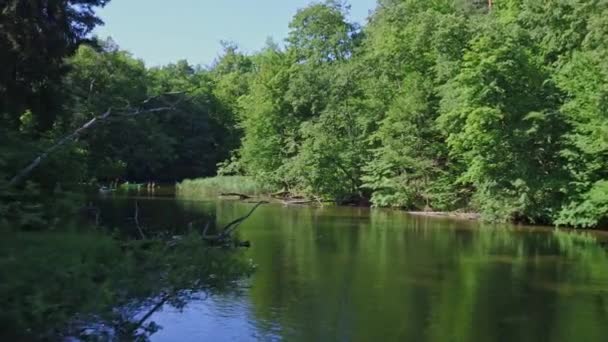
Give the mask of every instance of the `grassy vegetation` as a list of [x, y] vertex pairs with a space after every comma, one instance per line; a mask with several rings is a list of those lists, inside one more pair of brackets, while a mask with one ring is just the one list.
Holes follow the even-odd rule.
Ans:
[[123, 183], [118, 186], [118, 190], [123, 191], [133, 191], [140, 190], [143, 186], [144, 188], [144, 184], [136, 183], [124, 182], [126, 183]]
[[224, 193], [236, 193], [254, 196], [265, 195], [277, 190], [272, 187], [261, 184], [251, 177], [243, 176], [217, 176], [217, 177], [193, 179], [194, 180], [185, 180], [177, 184], [177, 192], [178, 196], [189, 197], [214, 197]]

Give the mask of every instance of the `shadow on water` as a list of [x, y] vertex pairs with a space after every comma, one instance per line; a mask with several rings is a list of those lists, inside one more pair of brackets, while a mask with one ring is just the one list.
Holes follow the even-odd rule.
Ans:
[[113, 194], [93, 197], [90, 203], [100, 211], [100, 224], [114, 229], [120, 234], [135, 236], [139, 235], [136, 225], [135, 218], [136, 214], [143, 230], [151, 235], [160, 234], [178, 235], [186, 232], [191, 224], [196, 228], [208, 222], [215, 226], [214, 202], [208, 201], [176, 201], [169, 189], [164, 188], [160, 195], [134, 191], [125, 193], [121, 192]]

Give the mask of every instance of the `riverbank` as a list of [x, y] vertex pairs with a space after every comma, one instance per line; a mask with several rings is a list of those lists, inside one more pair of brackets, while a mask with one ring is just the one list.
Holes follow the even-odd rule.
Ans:
[[239, 197], [261, 197], [275, 191], [275, 189], [266, 185], [261, 184], [251, 177], [245, 176], [215, 176], [217, 177], [190, 179], [186, 179], [176, 184], [175, 189], [177, 194], [188, 197], [198, 197], [203, 196], [207, 197], [216, 196], [220, 196], [223, 194], [233, 194]]
[[[216, 198], [227, 200], [236, 200], [254, 202], [263, 201], [288, 205], [329, 205], [346, 206], [371, 207], [370, 203], [366, 201], [357, 201], [350, 203], [341, 203], [337, 201], [326, 200], [278, 189], [274, 187], [262, 184], [252, 177], [246, 176], [218, 176], [208, 178], [188, 179], [176, 184], [175, 187], [176, 196], [187, 198], [199, 198], [203, 199]], [[448, 218], [462, 220], [482, 220], [482, 214], [475, 212], [465, 212], [461, 209], [453, 211], [434, 211], [414, 210], [394, 209], [416, 216], [421, 216], [441, 218]], [[602, 231], [608, 231], [607, 227], [597, 227], [593, 230]]]
[[466, 220], [480, 220], [482, 216], [478, 213], [456, 212], [449, 212], [427, 211], [406, 211], [406, 213], [413, 215], [420, 216], [437, 217], [450, 218]]
[[[256, 201], [264, 201], [288, 205], [322, 205], [327, 204], [342, 205], [336, 201], [325, 201], [315, 198], [311, 198], [297, 194], [293, 194], [286, 191], [278, 191], [274, 188], [262, 185], [251, 177], [243, 176], [217, 176], [219, 177], [204, 178], [189, 180], [185, 180], [176, 184], [176, 196], [195, 198], [200, 197], [206, 198], [215, 197], [225, 200]], [[412, 215], [421, 216], [450, 218], [466, 220], [477, 220], [481, 219], [481, 215], [476, 213], [453, 211], [455, 212], [405, 210], [405, 212]], [[366, 207], [371, 207], [369, 203], [356, 205]], [[341, 204], [345, 206], [353, 206], [347, 205]]]

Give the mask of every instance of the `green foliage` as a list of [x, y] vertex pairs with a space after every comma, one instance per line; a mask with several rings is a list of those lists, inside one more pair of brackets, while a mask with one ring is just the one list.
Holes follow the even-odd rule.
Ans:
[[[156, 239], [133, 241], [119, 240], [107, 232], [93, 231], [79, 222], [80, 228], [66, 231], [67, 222], [75, 224], [84, 202], [83, 183], [93, 180], [140, 179], [173, 180], [191, 176], [215, 174], [216, 164], [228, 157], [237, 146], [240, 132], [236, 126], [237, 101], [228, 101], [237, 94], [242, 94], [249, 88], [229, 88], [235, 72], [247, 73], [247, 62], [232, 62], [233, 57], [229, 50], [214, 71], [193, 67], [184, 61], [152, 70], [108, 40], [88, 46], [82, 44], [93, 41], [88, 34], [101, 22], [95, 15], [93, 8], [107, 4], [108, 0], [30, 1], [2, 1], [0, 10], [0, 157], [0, 340], [60, 340], [77, 338], [97, 340], [97, 336], [81, 336], [103, 325], [114, 336], [101, 336], [111, 340], [146, 340], [144, 334], [157, 330], [154, 323], [139, 327], [137, 314], [159, 299], [178, 307], [183, 306], [193, 293], [208, 293], [227, 288], [252, 269], [233, 252], [209, 247], [199, 234], [191, 233], [169, 242]], [[153, 115], [98, 117], [110, 108], [115, 112], [128, 112], [137, 107], [147, 109], [165, 100], [157, 95], [168, 92], [185, 92], [174, 110]], [[10, 182], [16, 176], [31, 168], [22, 182]], [[80, 132], [75, 139], [69, 138], [73, 132]]]
[[554, 101], [556, 92], [542, 68], [526, 45], [529, 40], [527, 33], [515, 25], [499, 26], [492, 23], [482, 25], [483, 34], [473, 39], [470, 51], [465, 55], [461, 71], [443, 88], [442, 113], [438, 123], [448, 135], [447, 142], [453, 155], [461, 156], [468, 167], [461, 177], [461, 182], [471, 184], [477, 188], [474, 200], [480, 209], [496, 220], [507, 220], [520, 219], [539, 222], [551, 222], [559, 201], [563, 179], [560, 167], [563, 163], [557, 154], [562, 146], [560, 138], [565, 126]]
[[[24, 103], [2, 103], [0, 109], [9, 139], [0, 169], [5, 179], [49, 145], [108, 108], [123, 108], [163, 92], [188, 91], [187, 99], [170, 112], [107, 122], [55, 155], [32, 178], [35, 187], [47, 195], [59, 184], [86, 180], [177, 181], [186, 178], [234, 175], [250, 177], [266, 187], [342, 202], [371, 200], [373, 205], [420, 210], [476, 210], [492, 221], [519, 221], [600, 227], [606, 220], [604, 183], [608, 180], [608, 124], [607, 111], [608, 57], [607, 32], [608, 1], [561, 0], [548, 2], [529, 0], [495, 1], [491, 9], [486, 1], [468, 0], [381, 0], [364, 27], [348, 21], [348, 4], [331, 0], [301, 8], [291, 20], [284, 48], [270, 41], [264, 49], [250, 56], [240, 52], [235, 44], [223, 42], [224, 52], [210, 68], [195, 67], [184, 61], [150, 69], [110, 41], [99, 42], [100, 48], [78, 46], [97, 22], [89, 6], [104, 5], [105, 1], [71, 2], [62, 5], [85, 12], [83, 17], [71, 18], [73, 23], [86, 22], [71, 46], [61, 51], [71, 70], [57, 73], [53, 61], [47, 86], [35, 90], [41, 97], [53, 89], [64, 88], [67, 95], [59, 103], [64, 110], [41, 121], [40, 111]], [[8, 40], [20, 24], [29, 27], [40, 18], [33, 12], [18, 18], [1, 39]], [[6, 100], [9, 87], [3, 78], [0, 94]], [[205, 180], [205, 193], [213, 186], [223, 187]], [[32, 92], [21, 89], [21, 99]], [[10, 11], [15, 10], [16, 2], [10, 2]]]
[[236, 112], [239, 107], [238, 102], [240, 97], [248, 93], [251, 75], [253, 72], [254, 64], [251, 57], [245, 55], [238, 50], [238, 46], [228, 42], [223, 42], [224, 51], [222, 55], [211, 68], [211, 72], [217, 82], [213, 91], [223, 104], [230, 106]]
[[4, 340], [27, 339], [61, 339], [62, 333], [81, 338], [87, 323], [103, 323], [127, 335], [115, 340], [133, 340], [135, 331], [128, 329], [138, 320], [128, 308], [143, 308], [170, 293], [169, 302], [178, 306], [188, 299], [188, 293], [199, 291], [215, 292], [228, 288], [237, 280], [251, 272], [251, 266], [233, 253], [226, 250], [206, 248], [198, 235], [194, 234], [186, 236], [173, 246], [161, 241], [149, 240], [132, 242], [120, 241], [102, 233], [60, 231], [49, 233], [33, 233], [3, 234], [0, 243], [0, 293], [3, 309], [0, 313], [0, 335]]
[[297, 128], [297, 122], [293, 116], [288, 114], [290, 108], [281, 97], [287, 90], [289, 77], [288, 72], [289, 65], [286, 56], [274, 46], [269, 46], [256, 57], [256, 63], [258, 70], [250, 85], [251, 91], [240, 100], [243, 108], [241, 124], [245, 132], [240, 153], [244, 165], [245, 171], [268, 183], [277, 184], [288, 181], [279, 172], [279, 168], [286, 157], [294, 152], [293, 136]]
[[357, 27], [353, 24], [345, 21], [345, 17], [350, 7], [338, 0], [329, 0], [322, 3], [316, 3], [298, 11], [289, 24], [290, 31], [287, 41], [291, 47], [291, 51], [296, 57], [295, 62], [300, 63], [322, 64], [328, 62], [344, 60], [350, 56], [354, 46]]
[[480, 211], [485, 218], [495, 221], [515, 220], [539, 223], [566, 222], [571, 225], [597, 226], [605, 217], [598, 190], [590, 191], [606, 178], [606, 118], [604, 114], [605, 62], [605, 1], [559, 1], [552, 3], [522, 0], [500, 1], [489, 11], [486, 1], [429, 1], [382, 0], [362, 30], [344, 19], [348, 7], [336, 2], [317, 3], [299, 11], [293, 19], [285, 50], [272, 46], [251, 58], [254, 65], [248, 94], [239, 96], [241, 123], [244, 135], [236, 163], [242, 172], [291, 191], [339, 200], [351, 197], [369, 197], [374, 205], [418, 209], [446, 210], [463, 209]]
[[[228, 158], [238, 146], [241, 132], [237, 126], [238, 97], [249, 90], [247, 79], [239, 77], [251, 72], [252, 64], [248, 58], [227, 45], [226, 52], [210, 70], [192, 66], [185, 61], [156, 68], [146, 68], [143, 61], [135, 59], [109, 39], [90, 45], [82, 44], [91, 41], [89, 34], [93, 27], [101, 22], [94, 14], [93, 7], [106, 5], [107, 1], [52, 1], [40, 4], [30, 1], [12, 1], [0, 5], [3, 30], [0, 34], [0, 44], [6, 48], [0, 53], [3, 69], [0, 79], [0, 197], [4, 228], [51, 229], [64, 217], [70, 216], [82, 203], [71, 194], [72, 190], [80, 191], [80, 184], [91, 181], [112, 182], [118, 180], [145, 181], [175, 181], [187, 177], [216, 175], [217, 164]], [[182, 92], [182, 99], [173, 110], [130, 117], [115, 115], [86, 131], [73, 141], [56, 148], [45, 158], [47, 151], [59, 141], [111, 108], [113, 113], [130, 110], [143, 103], [146, 108], [164, 106], [163, 100], [150, 100], [160, 94]], [[43, 160], [22, 184], [8, 186], [8, 180], [42, 155]]]
[[70, 61], [72, 70], [63, 82], [73, 91], [71, 101], [68, 105], [75, 114], [64, 118], [63, 125], [67, 128], [73, 129], [112, 106], [122, 107], [138, 103], [153, 95], [172, 92], [187, 92], [188, 100], [181, 103], [175, 110], [158, 114], [112, 121], [96, 129], [87, 137], [89, 177], [101, 180], [112, 180], [118, 178], [137, 180], [173, 180], [200, 175], [214, 175], [216, 164], [228, 157], [230, 150], [236, 148], [238, 132], [234, 130], [235, 122], [233, 108], [215, 96], [215, 79], [208, 71], [196, 69], [184, 61], [162, 67], [147, 70], [142, 62], [133, 58], [127, 52], [119, 50], [109, 41], [104, 43], [104, 51], [99, 52], [83, 46]]
[[254, 58], [257, 71], [253, 77], [249, 94], [242, 98], [242, 125], [244, 133], [240, 154], [244, 170], [261, 181], [292, 191], [342, 200], [352, 196], [359, 196], [360, 169], [366, 154], [360, 152], [365, 150], [361, 126], [363, 122], [359, 120], [360, 106], [345, 100], [358, 91], [355, 82], [357, 73], [346, 62], [352, 55], [358, 41], [356, 27], [345, 19], [347, 8], [335, 1], [312, 5], [298, 12], [291, 23], [287, 50], [282, 51], [272, 44]]
[[75, 144], [50, 156], [46, 163], [48, 167], [37, 169], [21, 187], [10, 187], [7, 182], [22, 168], [29, 164], [33, 155], [37, 155], [52, 144], [52, 139], [44, 138], [37, 140], [32, 140], [31, 135], [18, 132], [13, 132], [0, 128], [0, 140], [4, 142], [0, 146], [0, 231], [5, 230], [15, 231], [21, 229], [38, 230], [55, 228], [63, 219], [75, 213], [82, 196], [75, 192], [79, 187], [76, 182], [83, 180], [85, 153], [79, 144]]
[[577, 226], [587, 228], [598, 227], [603, 227], [607, 224], [608, 210], [608, 181], [599, 181], [584, 193], [576, 198], [564, 207], [555, 223], [559, 225]]
[[15, 128], [19, 126], [19, 119], [25, 111], [30, 110], [32, 114], [32, 125], [41, 130], [47, 130], [51, 128], [58, 113], [61, 109], [63, 92], [60, 86], [61, 79], [67, 71], [64, 59], [72, 54], [81, 43], [90, 41], [88, 34], [102, 22], [94, 13], [94, 8], [105, 6], [110, 0], [77, 0], [61, 1], [7, 0], [0, 3], [0, 22], [2, 26], [0, 33], [0, 86], [0, 125]]
[[379, 127], [371, 136], [374, 146], [374, 158], [365, 166], [364, 187], [372, 190], [372, 202], [378, 206], [390, 206], [414, 209], [450, 210], [463, 205], [466, 194], [457, 190], [455, 173], [460, 165], [454, 160], [450, 160], [444, 141], [446, 137], [436, 124], [440, 96], [438, 88], [458, 70], [463, 51], [471, 34], [466, 14], [447, 2], [441, 3], [395, 2], [377, 10], [366, 32], [369, 38], [364, 41], [366, 52], [361, 58], [368, 64], [383, 66], [372, 70], [366, 89], [366, 94], [380, 121]]
[[568, 95], [561, 108], [570, 128], [563, 136], [568, 145], [561, 153], [568, 161], [567, 167], [571, 177], [568, 189], [570, 195], [560, 214], [558, 224], [588, 227], [602, 226], [606, 224], [608, 192], [606, 185], [608, 174], [608, 121], [606, 102], [608, 95], [608, 64], [606, 60], [608, 49], [605, 38], [608, 31], [606, 27], [608, 10], [606, 2], [599, 2], [593, 14], [587, 16], [586, 27], [587, 34], [578, 49], [562, 65], [555, 77], [559, 87]]
[[143, 184], [139, 183], [134, 183], [126, 182], [124, 183], [123, 183], [118, 186], [118, 190], [124, 191], [126, 192], [131, 191], [135, 191], [140, 190], [143, 186]]

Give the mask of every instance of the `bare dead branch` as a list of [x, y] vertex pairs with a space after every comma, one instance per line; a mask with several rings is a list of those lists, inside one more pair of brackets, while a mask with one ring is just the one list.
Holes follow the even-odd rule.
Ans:
[[207, 222], [202, 232], [203, 237], [206, 237], [207, 236], [207, 232], [210, 226], [210, 222]]
[[203, 239], [213, 244], [224, 244], [229, 241], [232, 234], [241, 223], [251, 216], [254, 211], [261, 205], [269, 202], [265, 201], [261, 201], [256, 204], [249, 212], [248, 214], [244, 216], [234, 220], [229, 223], [223, 228], [219, 234], [215, 235], [207, 235], [207, 231], [210, 225], [207, 225], [203, 231]]
[[136, 227], [137, 228], [142, 239], [144, 239], [146, 238], [140, 225], [139, 218], [139, 210], [138, 201], [135, 201], [135, 205], [134, 220]]
[[242, 200], [251, 198], [251, 196], [245, 194], [237, 193], [220, 193], [220, 196], [227, 197], [238, 197]]
[[260, 201], [262, 202], [259, 202], [252, 208], [248, 214], [231, 222], [225, 226], [221, 234], [219, 234], [225, 237], [229, 236], [243, 221], [250, 217], [253, 213], [259, 206], [268, 202], [264, 201]]

